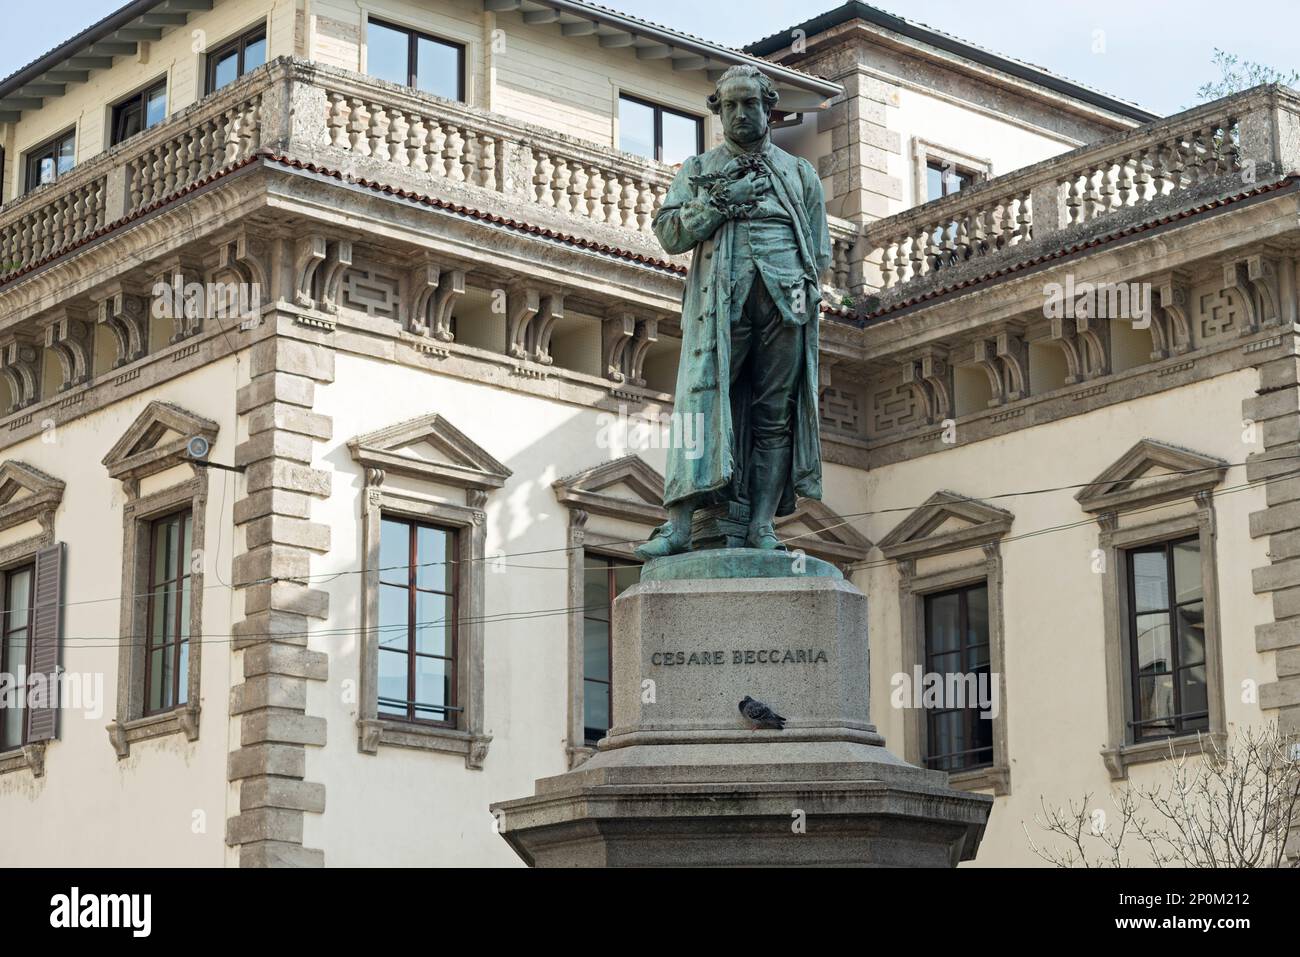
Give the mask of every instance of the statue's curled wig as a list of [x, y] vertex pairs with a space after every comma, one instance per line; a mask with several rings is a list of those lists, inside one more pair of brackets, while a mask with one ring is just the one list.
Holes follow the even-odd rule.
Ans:
[[720, 92], [724, 84], [732, 79], [749, 78], [756, 80], [760, 89], [765, 112], [770, 115], [779, 98], [779, 94], [771, 80], [755, 66], [746, 64], [729, 67], [722, 75], [715, 86], [715, 92], [709, 96], [706, 101], [711, 113], [719, 114], [721, 106]]

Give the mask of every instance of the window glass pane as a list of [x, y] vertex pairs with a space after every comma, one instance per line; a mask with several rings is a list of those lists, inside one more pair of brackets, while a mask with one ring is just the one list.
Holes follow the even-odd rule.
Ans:
[[57, 148], [57, 173], [62, 174], [72, 169], [75, 164], [75, 138], [70, 135], [60, 142]]
[[55, 160], [50, 156], [45, 156], [40, 158], [37, 162], [37, 173], [35, 185], [43, 185], [54, 181], [55, 177]]
[[678, 164], [698, 152], [699, 119], [683, 116], [662, 110], [662, 161], [669, 164]]
[[191, 566], [194, 558], [192, 542], [193, 521], [191, 512], [186, 512], [179, 518], [182, 531], [181, 542], [181, 560], [176, 574], [183, 577], [191, 573]]
[[449, 544], [449, 533], [441, 529], [419, 526], [417, 530], [417, 564], [416, 575], [418, 588], [448, 592], [452, 592], [453, 567], [450, 563]]
[[584, 578], [584, 617], [609, 622], [609, 578], [608, 563], [596, 557], [589, 555], [585, 557], [586, 567]]
[[32, 570], [28, 568], [23, 568], [10, 573], [8, 577], [8, 594], [6, 602], [6, 606], [9, 611], [9, 619], [6, 624], [7, 630], [25, 629], [27, 625]]
[[410, 547], [410, 529], [407, 524], [386, 519], [381, 521], [379, 567], [379, 581], [405, 586], [409, 583]]
[[263, 65], [266, 60], [266, 41], [264, 36], [247, 43], [245, 47], [243, 73], [249, 72]]
[[146, 95], [145, 113], [146, 117], [145, 128], [151, 128], [161, 122], [166, 116], [166, 88], [165, 84], [155, 88]]
[[1202, 663], [1205, 659], [1204, 604], [1198, 601], [1179, 608], [1176, 614], [1179, 630], [1179, 667]]
[[418, 592], [416, 596], [416, 653], [449, 656], [453, 654], [452, 641], [451, 600], [446, 595], [424, 592]]
[[1165, 610], [1168, 606], [1167, 562], [1164, 549], [1154, 551], [1130, 552], [1133, 572], [1135, 611], [1139, 613], [1146, 611]]
[[409, 589], [383, 584], [379, 587], [378, 644], [381, 649], [392, 649], [407, 651], [409, 644], [408, 628], [409, 614]]
[[151, 612], [150, 647], [156, 647], [165, 644], [171, 636], [171, 621], [169, 595], [168, 589], [164, 588], [155, 592], [150, 598]]
[[191, 578], [187, 576], [182, 580], [181, 595], [181, 606], [179, 610], [179, 630], [178, 637], [183, 640], [190, 636], [191, 590]]
[[655, 158], [654, 139], [654, 111], [652, 107], [620, 97], [619, 112], [619, 149], [648, 158]]
[[409, 50], [409, 41], [408, 34], [371, 20], [367, 27], [367, 72], [374, 77], [404, 86], [409, 85], [410, 75], [408, 60]]
[[1199, 540], [1190, 540], [1173, 545], [1174, 572], [1176, 589], [1175, 596], [1177, 602], [1181, 603], [1199, 599], [1203, 596]]
[[141, 131], [141, 104], [139, 100], [133, 100], [114, 109], [114, 126], [112, 142], [114, 146]]
[[610, 726], [610, 715], [608, 686], [599, 682], [585, 681], [583, 706], [585, 733], [588, 741], [599, 739]]
[[963, 750], [962, 711], [948, 711], [946, 712], [931, 712], [930, 729], [930, 752], [932, 759], [929, 766], [946, 770], [960, 767], [959, 763], [951, 757], [942, 757]]
[[1208, 705], [1206, 678], [1206, 670], [1204, 664], [1180, 670], [1181, 698], [1181, 709], [1183, 714], [1192, 714], [1207, 711]]
[[416, 656], [416, 702], [415, 717], [420, 719], [440, 721], [453, 719], [455, 713], [427, 706], [438, 706], [451, 704], [450, 669], [450, 662], [445, 659]]
[[19, 747], [23, 744], [23, 733], [25, 716], [20, 695], [13, 705], [0, 709], [0, 750], [7, 750]]
[[460, 52], [458, 47], [426, 38], [417, 37], [417, 89], [448, 99], [455, 100], [460, 99]]
[[379, 653], [378, 674], [378, 711], [382, 714], [393, 714], [404, 717], [407, 713], [406, 702], [408, 690], [408, 668], [409, 656], [404, 652], [396, 652], [385, 649], [381, 644]]
[[931, 654], [938, 654], [959, 649], [960, 636], [959, 629], [959, 593], [950, 593], [926, 597], [926, 611], [927, 631], [926, 635], [927, 651]]
[[933, 165], [927, 165], [926, 172], [926, 191], [927, 189], [926, 201], [937, 199], [943, 197], [942, 168], [937, 168]]
[[986, 645], [989, 641], [988, 632], [988, 593], [986, 584], [972, 588], [965, 592], [967, 604], [967, 623], [968, 631], [966, 640], [968, 644]]
[[165, 692], [164, 683], [167, 679], [166, 670], [166, 660], [170, 650], [166, 648], [156, 648], [149, 653], [149, 669], [150, 679], [148, 693], [148, 711], [155, 711], [161, 710], [167, 707], [167, 696]]
[[610, 627], [607, 622], [588, 619], [584, 621], [584, 677], [606, 681], [610, 681], [610, 662], [609, 651]]
[[1157, 612], [1136, 616], [1137, 667], [1138, 673], [1143, 675], [1170, 671], [1172, 665], [1168, 613]]
[[178, 677], [178, 686], [179, 692], [176, 703], [180, 705], [186, 703], [188, 698], [188, 670], [189, 650], [188, 641], [180, 643], [177, 669]]
[[617, 565], [615, 569], [615, 581], [614, 588], [616, 596], [622, 594], [626, 589], [639, 582], [641, 571], [641, 565]]
[[238, 77], [238, 49], [231, 49], [230, 51], [219, 55], [214, 68], [212, 87], [212, 91], [222, 88]]
[[1139, 677], [1138, 719], [1144, 721], [1156, 720], [1138, 727], [1137, 731], [1138, 737], [1167, 735], [1173, 729], [1172, 718], [1174, 711], [1173, 688], [1173, 674], [1163, 674]]

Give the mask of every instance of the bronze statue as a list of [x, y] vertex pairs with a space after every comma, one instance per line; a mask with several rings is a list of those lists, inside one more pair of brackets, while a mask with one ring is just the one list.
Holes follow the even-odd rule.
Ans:
[[773, 520], [794, 510], [797, 496], [820, 499], [822, 490], [817, 385], [820, 277], [831, 257], [821, 182], [811, 164], [770, 144], [769, 119], [779, 95], [768, 78], [752, 65], [730, 67], [719, 80], [707, 105], [721, 118], [725, 139], [722, 145], [685, 161], [654, 218], [653, 229], [665, 251], [674, 254], [695, 250], [682, 304], [682, 349], [675, 395], [675, 422], [698, 414], [703, 453], [689, 457], [678, 440], [669, 444], [664, 500], [670, 516], [636, 552], [646, 560], [692, 549], [692, 518], [699, 507], [723, 505], [731, 516], [748, 516], [743, 544], [757, 549], [780, 549]]

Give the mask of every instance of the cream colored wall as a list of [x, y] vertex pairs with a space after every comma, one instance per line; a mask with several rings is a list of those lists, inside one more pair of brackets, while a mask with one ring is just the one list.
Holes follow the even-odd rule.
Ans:
[[[332, 497], [314, 504], [313, 519], [333, 527], [332, 551], [313, 562], [313, 575], [360, 568], [362, 471], [349, 457], [345, 443], [355, 435], [435, 411], [514, 472], [505, 487], [490, 494], [486, 507], [486, 554], [557, 550], [506, 561], [514, 567], [485, 574], [487, 615], [550, 611], [531, 620], [485, 624], [485, 729], [493, 738], [483, 771], [466, 770], [461, 756], [381, 746], [376, 756], [357, 752], [357, 705], [344, 701], [345, 684], [359, 679], [358, 645], [355, 636], [313, 642], [313, 646], [330, 654], [329, 682], [308, 684], [308, 713], [326, 715], [329, 728], [327, 747], [307, 750], [307, 779], [326, 782], [328, 809], [324, 815], [306, 815], [305, 846], [323, 848], [329, 865], [514, 865], [519, 861], [491, 825], [490, 802], [532, 793], [534, 778], [565, 771], [568, 620], [562, 610], [568, 603], [566, 557], [568, 510], [555, 500], [552, 481], [623, 454], [598, 445], [598, 412], [340, 353], [334, 385], [318, 386], [315, 410], [333, 417], [333, 440], [323, 444], [316, 467], [334, 469]], [[346, 574], [329, 583], [331, 618], [319, 628], [357, 627], [360, 618], [361, 576]], [[384, 403], [356, 402], [358, 384], [381, 377], [385, 383]], [[663, 468], [663, 451], [650, 449], [642, 454], [655, 468]], [[448, 500], [464, 506], [463, 493]]]
[[[1084, 521], [1079, 527], [1003, 543], [1006, 709], [1012, 793], [996, 800], [977, 865], [1038, 864], [1028, 847], [1021, 821], [1040, 837], [1032, 822], [1042, 797], [1053, 807], [1094, 794], [1089, 806], [1115, 813], [1107, 798], [1111, 781], [1099, 754], [1108, 738], [1101, 578], [1092, 572], [1092, 551], [1098, 547], [1098, 527], [1080, 509], [1071, 490], [993, 500], [1015, 515], [1010, 538], [1043, 528]], [[1247, 370], [965, 447], [960, 442], [944, 452], [867, 472], [864, 483], [870, 509], [877, 511], [919, 504], [940, 488], [979, 498], [1006, 492], [1074, 485], [1092, 480], [1141, 438], [1152, 438], [1238, 463], [1263, 447], [1242, 443], [1241, 401], [1256, 392], [1258, 373]], [[1271, 620], [1269, 599], [1252, 593], [1251, 569], [1267, 564], [1267, 542], [1248, 537], [1248, 514], [1266, 506], [1262, 487], [1224, 494], [1227, 487], [1245, 484], [1245, 469], [1231, 469], [1215, 496], [1224, 693], [1229, 730], [1262, 721], [1257, 705], [1242, 702], [1242, 681], [1273, 681], [1272, 661], [1254, 651], [1254, 625]], [[902, 668], [897, 571], [876, 552], [871, 556], [876, 566], [854, 577], [870, 599], [872, 714], [892, 751], [902, 751], [904, 713], [890, 706], [891, 677]], [[874, 516], [863, 529], [872, 541], [878, 541], [907, 515], [906, 511]], [[1157, 764], [1131, 768], [1131, 781], [1143, 784], [1164, 780]], [[1171, 509], [1143, 516], [1152, 521], [1174, 514]]]
[[264, 22], [268, 22], [268, 59], [294, 52], [294, 0], [218, 0], [211, 10], [193, 13], [187, 26], [165, 30], [162, 40], [142, 44], [140, 56], [117, 56], [111, 69], [92, 71], [87, 83], [69, 84], [64, 96], [47, 100], [41, 109], [25, 112], [19, 123], [9, 125], [6, 141], [5, 199], [14, 198], [23, 187], [22, 154], [73, 127], [77, 132], [76, 153], [79, 164], [108, 148], [112, 104], [165, 76], [168, 84], [168, 116], [179, 111], [203, 97], [204, 69], [203, 52]]
[[313, 0], [311, 7], [311, 57], [342, 68], [366, 70], [365, 21], [374, 17], [466, 45], [466, 97], [469, 103], [605, 146], [617, 145], [617, 97], [624, 92], [706, 118], [706, 144], [716, 134], [703, 100], [713, 90], [703, 71], [673, 72], [660, 61], [641, 61], [629, 49], [601, 47], [595, 37], [563, 37], [555, 24], [526, 25], [519, 13], [486, 14], [477, 0], [446, 0], [436, 3], [414, 3], [403, 0]]
[[65, 710], [60, 717], [60, 736], [47, 747], [44, 777], [36, 778], [26, 769], [0, 775], [0, 831], [4, 832], [2, 863], [19, 866], [220, 866], [224, 860], [225, 776], [229, 721], [231, 593], [222, 583], [231, 581], [231, 511], [235, 495], [233, 474], [211, 473], [205, 541], [200, 736], [193, 744], [179, 735], [133, 743], [129, 757], [120, 762], [104, 728], [116, 715], [124, 491], [99, 462], [153, 398], [169, 401], [217, 422], [221, 428], [211, 456], [217, 461], [231, 461], [235, 442], [233, 360], [226, 359], [57, 428], [50, 443], [36, 437], [0, 452], [0, 460], [21, 460], [66, 482], [66, 491], [55, 518], [55, 538], [66, 543], [63, 667], [69, 672], [101, 675], [103, 685], [102, 712], [97, 717]]
[[991, 114], [904, 86], [899, 88], [897, 105], [886, 105], [888, 127], [900, 135], [902, 154], [889, 157], [889, 174], [900, 178], [903, 186], [903, 202], [898, 211], [927, 202], [927, 197], [915, 189], [913, 169], [913, 140], [917, 137], [930, 143], [977, 158], [991, 160], [993, 176], [998, 176], [1073, 149], [1077, 144], [1062, 137], [1003, 116]]

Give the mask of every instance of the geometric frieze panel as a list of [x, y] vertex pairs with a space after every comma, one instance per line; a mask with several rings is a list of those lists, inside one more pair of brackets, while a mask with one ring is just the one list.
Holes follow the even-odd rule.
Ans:
[[918, 421], [919, 413], [914, 390], [907, 385], [899, 385], [895, 387], [876, 391], [872, 395], [872, 411], [871, 422], [873, 435], [878, 435], [893, 431]]
[[351, 268], [344, 273], [342, 296], [343, 305], [364, 312], [369, 315], [389, 318], [395, 320], [399, 317], [401, 299], [400, 292], [400, 280], [373, 270]]
[[820, 422], [823, 427], [845, 432], [856, 433], [860, 432], [860, 400], [857, 393], [827, 386], [821, 389], [819, 406]]

